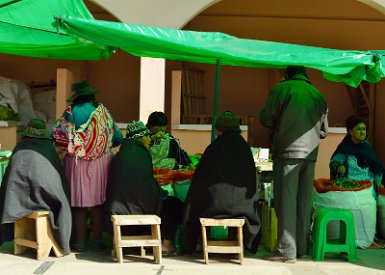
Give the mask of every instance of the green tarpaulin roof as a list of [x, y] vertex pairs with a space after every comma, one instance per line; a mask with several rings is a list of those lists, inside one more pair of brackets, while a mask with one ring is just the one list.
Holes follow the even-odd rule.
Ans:
[[113, 50], [110, 47], [102, 46], [86, 41], [76, 40], [67, 35], [65, 31], [60, 31], [61, 35], [58, 35], [56, 25], [53, 21], [55, 15], [71, 15], [80, 18], [92, 19], [92, 16], [81, 0], [0, 0], [0, 53], [46, 58], [61, 59], [86, 60], [98, 60], [102, 58], [108, 58]]
[[[343, 82], [355, 87], [363, 80], [375, 83], [385, 76], [384, 67], [383, 51], [348, 51], [273, 42], [245, 39], [241, 39], [221, 33], [197, 32], [94, 20], [82, 1], [76, 0], [0, 0], [0, 52], [8, 54], [55, 59], [96, 60], [109, 57], [115, 48], [119, 48], [133, 55], [214, 64], [219, 60], [222, 65], [243, 66], [261, 68], [283, 68], [289, 65], [301, 65], [323, 71], [325, 79]], [[55, 17], [61, 17], [59, 30]]]
[[381, 52], [367, 51], [349, 51], [282, 43], [237, 38], [223, 33], [211, 32], [198, 32], [120, 23], [66, 16], [62, 16], [60, 25], [62, 29], [80, 39], [85, 39], [101, 45], [119, 48], [133, 55], [203, 63], [215, 64], [219, 58], [221, 64], [225, 65], [242, 66], [261, 68], [283, 68], [289, 65], [301, 65], [322, 71], [326, 79], [338, 82], [343, 82], [356, 87], [363, 80], [371, 82], [378, 82], [385, 74]]

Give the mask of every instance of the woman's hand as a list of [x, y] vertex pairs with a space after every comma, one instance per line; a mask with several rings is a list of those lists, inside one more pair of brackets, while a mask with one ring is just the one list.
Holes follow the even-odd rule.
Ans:
[[380, 182], [375, 182], [375, 186], [378, 188], [384, 188], [384, 185]]
[[345, 166], [341, 165], [343, 166], [339, 166], [337, 169], [337, 173], [340, 177], [341, 176], [345, 175], [346, 171], [346, 170]]

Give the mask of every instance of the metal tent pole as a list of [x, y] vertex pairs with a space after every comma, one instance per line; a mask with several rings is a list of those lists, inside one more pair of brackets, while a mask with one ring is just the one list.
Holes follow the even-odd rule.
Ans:
[[214, 141], [216, 137], [216, 133], [215, 124], [217, 116], [218, 108], [218, 102], [219, 88], [220, 70], [220, 63], [221, 63], [219, 59], [217, 59], [216, 66], [215, 86], [214, 93], [214, 103], [213, 107], [212, 124], [211, 141]]

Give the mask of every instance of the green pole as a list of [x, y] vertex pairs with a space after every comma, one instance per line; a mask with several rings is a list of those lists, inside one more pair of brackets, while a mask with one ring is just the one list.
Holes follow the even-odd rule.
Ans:
[[219, 88], [220, 70], [220, 61], [221, 60], [217, 59], [216, 66], [215, 86], [214, 93], [214, 102], [213, 109], [212, 122], [212, 126], [211, 141], [214, 141], [216, 137], [216, 133], [215, 124], [217, 116], [218, 108], [218, 100]]

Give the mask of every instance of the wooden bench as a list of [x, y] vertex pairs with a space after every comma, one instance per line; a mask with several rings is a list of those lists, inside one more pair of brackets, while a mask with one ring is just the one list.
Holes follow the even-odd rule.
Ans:
[[[244, 255], [243, 254], [243, 233], [242, 228], [244, 224], [244, 219], [220, 219], [200, 218], [200, 222], [202, 226], [202, 242], [204, 258], [206, 264], [210, 263], [209, 262], [208, 257], [208, 253], [224, 253], [239, 254], [239, 258], [240, 264], [242, 264]], [[207, 240], [206, 228], [212, 226], [237, 227], [237, 241], [227, 240]]]
[[[114, 234], [114, 250], [118, 259], [119, 263], [123, 263], [123, 256], [122, 247], [141, 247], [141, 255], [144, 256], [145, 255], [143, 247], [149, 246], [153, 248], [154, 261], [160, 265], [162, 260], [161, 237], [160, 228], [161, 220], [159, 216], [153, 215], [112, 215], [111, 219], [113, 224]], [[151, 225], [151, 235], [142, 235], [126, 236], [122, 236], [121, 230], [121, 226], [129, 226], [132, 225]]]
[[14, 233], [14, 251], [15, 255], [24, 253], [28, 248], [36, 249], [37, 253], [37, 260], [42, 260], [48, 257], [52, 248], [57, 257], [61, 257], [65, 255], [62, 250], [54, 238], [49, 219], [49, 211], [38, 211], [31, 214], [15, 222]]

